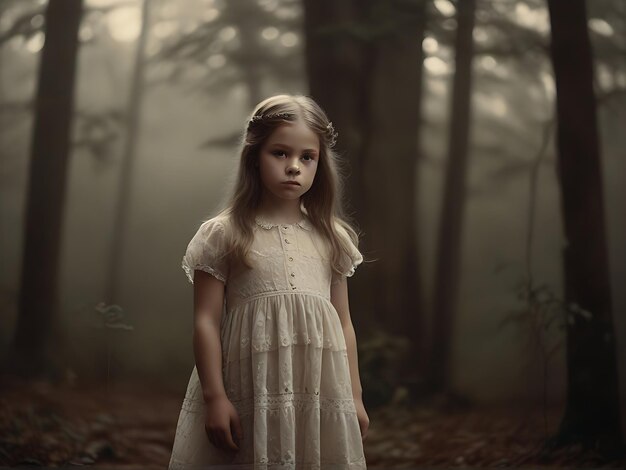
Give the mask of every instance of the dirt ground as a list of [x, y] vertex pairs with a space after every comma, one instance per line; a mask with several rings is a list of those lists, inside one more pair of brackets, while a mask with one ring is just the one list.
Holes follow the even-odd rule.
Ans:
[[[184, 391], [173, 391], [148, 383], [118, 383], [108, 391], [103, 385], [56, 385], [44, 381], [28, 382], [3, 377], [0, 393], [0, 466], [14, 466], [20, 464], [55, 466], [77, 465], [106, 466], [110, 468], [167, 468]], [[538, 452], [548, 432], [553, 431], [560, 417], [556, 411], [548, 411], [546, 418], [541, 410], [458, 409], [446, 411], [432, 404], [407, 408], [392, 406], [368, 411], [370, 427], [364, 444], [368, 468], [487, 467], [566, 468], [626, 468], [626, 458], [605, 458], [596, 452], [570, 447], [546, 455]]]

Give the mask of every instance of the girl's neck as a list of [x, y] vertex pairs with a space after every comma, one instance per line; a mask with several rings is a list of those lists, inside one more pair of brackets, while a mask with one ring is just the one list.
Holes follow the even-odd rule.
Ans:
[[258, 217], [269, 222], [276, 223], [293, 224], [301, 221], [305, 214], [302, 211], [300, 207], [300, 201], [285, 201], [291, 203], [295, 202], [297, 204], [284, 204], [276, 205], [262, 204], [258, 207], [257, 212]]

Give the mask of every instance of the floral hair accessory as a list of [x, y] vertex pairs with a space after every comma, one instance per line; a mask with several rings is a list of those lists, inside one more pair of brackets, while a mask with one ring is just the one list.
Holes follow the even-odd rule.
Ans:
[[[255, 115], [250, 118], [248, 122], [248, 127], [252, 126], [257, 123], [267, 121], [278, 119], [281, 119], [290, 121], [294, 118], [294, 114], [290, 113], [271, 113], [269, 114]], [[335, 146], [337, 140], [338, 134], [335, 130], [333, 124], [329, 121], [326, 127], [326, 136], [328, 140], [328, 144], [331, 148]]]
[[256, 115], [249, 120], [249, 124], [255, 123], [261, 121], [280, 119], [290, 120], [293, 118], [293, 114], [289, 113], [272, 113], [274, 114]]
[[327, 131], [327, 135], [329, 142], [329, 147], [334, 147], [336, 143], [338, 135], [333, 126], [332, 122], [329, 121], [328, 125], [326, 127]]

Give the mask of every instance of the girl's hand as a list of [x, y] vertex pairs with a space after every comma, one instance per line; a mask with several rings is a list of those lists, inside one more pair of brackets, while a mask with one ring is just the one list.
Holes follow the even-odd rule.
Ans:
[[[224, 395], [212, 399], [206, 402], [207, 408], [205, 422], [205, 430], [210, 441], [213, 445], [224, 450], [239, 450], [238, 444], [243, 437], [241, 423], [237, 412], [233, 405], [227, 397]], [[234, 436], [238, 443], [233, 440]]]
[[362, 399], [355, 398], [354, 402], [356, 409], [362, 438], [363, 442], [366, 439], [369, 426], [369, 418], [366, 412]]

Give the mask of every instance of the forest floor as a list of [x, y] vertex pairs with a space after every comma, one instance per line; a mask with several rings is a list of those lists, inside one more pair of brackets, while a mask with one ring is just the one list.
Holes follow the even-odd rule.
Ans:
[[[2, 377], [2, 389], [0, 393], [0, 466], [30, 465], [53, 466], [85, 465], [120, 469], [143, 468], [163, 469], [167, 467], [184, 392], [170, 390], [146, 383], [118, 383], [107, 392], [104, 386], [58, 385], [43, 381], [27, 382]], [[539, 453], [548, 429], [553, 430], [560, 416], [556, 410], [530, 412], [526, 410], [496, 409], [451, 409], [431, 403], [427, 406], [403, 407], [389, 406], [368, 412], [370, 425], [364, 445], [369, 469], [451, 467], [478, 468], [496, 467], [553, 468], [626, 468], [626, 458], [608, 459], [593, 451], [586, 451], [577, 446], [567, 447], [548, 454]]]

